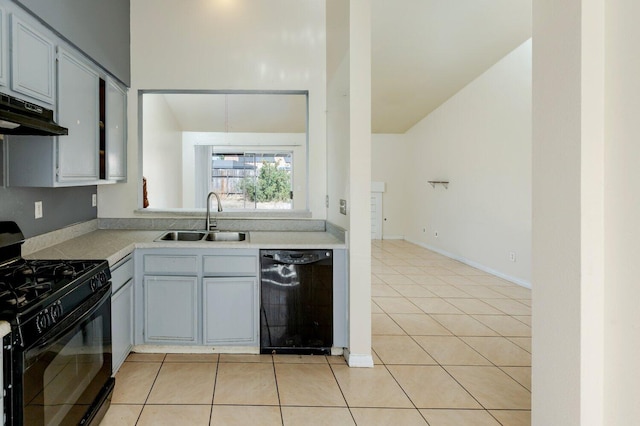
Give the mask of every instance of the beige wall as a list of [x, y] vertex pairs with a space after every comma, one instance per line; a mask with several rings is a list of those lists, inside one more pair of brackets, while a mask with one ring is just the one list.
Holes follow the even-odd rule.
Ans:
[[[534, 0], [533, 111], [533, 293], [532, 422], [534, 426], [553, 425], [621, 425], [638, 424], [638, 418], [616, 422], [604, 416], [603, 392], [604, 368], [610, 362], [604, 356], [604, 337], [606, 328], [613, 329], [620, 325], [607, 325], [604, 316], [605, 289], [609, 283], [604, 280], [604, 258], [606, 236], [604, 230], [605, 137], [604, 102], [605, 83], [604, 76], [604, 0]], [[630, 398], [625, 395], [626, 401], [615, 401], [611, 408], [612, 412], [628, 404]], [[621, 389], [623, 394], [636, 392], [629, 387]], [[615, 387], [623, 383], [617, 378], [612, 381]], [[615, 206], [612, 211], [620, 213]]]
[[349, 228], [348, 216], [339, 213], [339, 199], [349, 200], [349, 161], [350, 157], [349, 150], [350, 115], [349, 76], [349, 50], [336, 70], [335, 74], [328, 76], [327, 95], [327, 159], [330, 170], [327, 176], [327, 189], [328, 197], [327, 220], [345, 229]]
[[604, 183], [605, 217], [604, 346], [604, 424], [617, 425], [640, 424], [640, 407], [637, 396], [637, 387], [640, 380], [640, 333], [638, 329], [640, 322], [640, 287], [638, 279], [640, 275], [640, 263], [637, 258], [640, 251], [640, 227], [638, 223], [640, 216], [640, 144], [637, 139], [640, 132], [640, 78], [640, 52], [637, 47], [640, 31], [637, 18], [640, 14], [640, 3], [634, 0], [606, 1], [606, 88], [605, 121], [606, 125], [604, 159], [605, 175]]
[[168, 206], [182, 207], [182, 182], [181, 178], [182, 172], [182, 130], [163, 96], [151, 96], [145, 98], [144, 119], [143, 121], [145, 125], [143, 130], [145, 137], [154, 143], [145, 149], [143, 171], [147, 181], [148, 198], [150, 203], [149, 208], [156, 208]]
[[225, 1], [197, 0], [182, 1], [168, 0], [131, 0], [131, 86], [128, 99], [129, 140], [128, 159], [128, 184], [99, 187], [99, 217], [132, 217], [139, 204], [141, 174], [138, 135], [138, 90], [188, 89], [211, 90], [243, 89], [252, 90], [309, 90], [309, 153], [312, 159], [309, 165], [310, 209], [314, 218], [325, 219], [326, 170], [326, 96], [325, 11], [324, 2], [312, 0], [275, 0], [256, 2], [247, 0]]
[[383, 239], [403, 239], [405, 235], [406, 215], [411, 206], [412, 200], [411, 193], [406, 190], [406, 166], [408, 159], [411, 155], [408, 151], [407, 139], [404, 134], [372, 134], [372, 156], [371, 181], [376, 182], [385, 182], [385, 190], [383, 194]]
[[[441, 252], [526, 286], [530, 286], [531, 274], [531, 40], [516, 49], [459, 92], [403, 135], [403, 143], [394, 156], [401, 157], [402, 165], [397, 165], [397, 158], [391, 161], [391, 167], [405, 170], [397, 181], [404, 183], [401, 188], [390, 187], [388, 192], [402, 190], [406, 195], [401, 222], [405, 223], [404, 234], [406, 239]], [[384, 157], [378, 153], [375, 157], [374, 171], [386, 167]], [[450, 182], [447, 190], [439, 184], [434, 188], [428, 184], [429, 180], [446, 180]], [[516, 262], [509, 261], [509, 252], [516, 253]]]

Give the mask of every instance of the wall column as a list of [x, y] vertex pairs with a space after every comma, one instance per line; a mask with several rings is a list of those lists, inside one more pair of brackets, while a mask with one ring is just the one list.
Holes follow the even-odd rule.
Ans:
[[604, 33], [604, 0], [534, 0], [533, 33], [533, 218], [533, 369], [532, 424], [537, 426], [558, 425], [597, 425], [603, 423], [604, 321]]
[[371, 352], [371, 273], [370, 207], [371, 173], [371, 0], [350, 0], [349, 23], [349, 58], [350, 62], [349, 75], [350, 144], [349, 151], [349, 200], [351, 205], [349, 209], [349, 241], [350, 329], [348, 362], [350, 366], [363, 367], [373, 367]]

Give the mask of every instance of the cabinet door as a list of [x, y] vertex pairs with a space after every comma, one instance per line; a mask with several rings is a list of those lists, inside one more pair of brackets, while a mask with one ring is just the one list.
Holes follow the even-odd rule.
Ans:
[[13, 14], [11, 18], [12, 30], [12, 47], [11, 76], [12, 90], [46, 102], [50, 104], [54, 104], [54, 93], [55, 51], [53, 42]]
[[58, 182], [99, 180], [99, 74], [69, 52], [60, 48], [58, 62], [58, 114], [59, 124], [69, 129], [69, 135], [58, 137]]
[[[4, 409], [4, 387], [3, 378], [4, 374], [0, 374], [0, 389], [3, 389], [3, 392], [0, 392], [0, 419], [2, 419], [2, 424], [5, 424]], [[4, 367], [3, 354], [3, 350], [1, 350], [0, 353], [0, 366]], [[0, 343], [2, 343], [2, 338], [0, 338]], [[4, 343], [3, 346], [4, 348]]]
[[106, 149], [107, 159], [106, 180], [126, 180], [126, 151], [127, 147], [126, 140], [126, 93], [112, 78], [107, 78], [106, 89]]
[[8, 82], [7, 76], [8, 74], [7, 70], [8, 58], [8, 47], [7, 43], [8, 37], [7, 38], [6, 15], [5, 10], [0, 6], [0, 85], [6, 86]]
[[198, 310], [197, 305], [197, 277], [190, 277], [144, 276], [144, 331], [145, 341], [149, 343], [165, 343], [169, 344], [182, 343], [197, 343], [198, 330], [197, 323]]
[[244, 278], [203, 278], [203, 296], [204, 302], [203, 311], [205, 344], [246, 345], [258, 345], [258, 280], [252, 277]]
[[113, 373], [115, 374], [129, 353], [133, 344], [133, 295], [134, 293], [133, 280], [130, 280], [126, 285], [113, 295], [112, 300], [112, 343], [113, 365]]

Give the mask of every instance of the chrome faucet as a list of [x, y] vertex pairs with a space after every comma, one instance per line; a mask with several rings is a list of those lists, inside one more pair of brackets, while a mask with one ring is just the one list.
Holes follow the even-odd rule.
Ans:
[[209, 231], [213, 229], [217, 228], [217, 222], [215, 218], [212, 225], [210, 214], [210, 209], [211, 199], [212, 195], [216, 197], [217, 201], [217, 212], [222, 212], [223, 211], [219, 195], [213, 191], [208, 194], [207, 199], [206, 222], [206, 230]]

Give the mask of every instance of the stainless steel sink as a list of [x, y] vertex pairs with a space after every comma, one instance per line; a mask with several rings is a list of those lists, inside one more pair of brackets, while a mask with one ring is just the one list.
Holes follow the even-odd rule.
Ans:
[[206, 234], [205, 232], [195, 231], [168, 231], [159, 238], [158, 237], [157, 241], [200, 241]]
[[237, 232], [217, 231], [208, 232], [205, 238], [205, 241], [246, 241], [246, 232]]
[[247, 240], [248, 233], [244, 232], [216, 231], [183, 231], [167, 231], [154, 241], [192, 241], [215, 242], [238, 242]]

